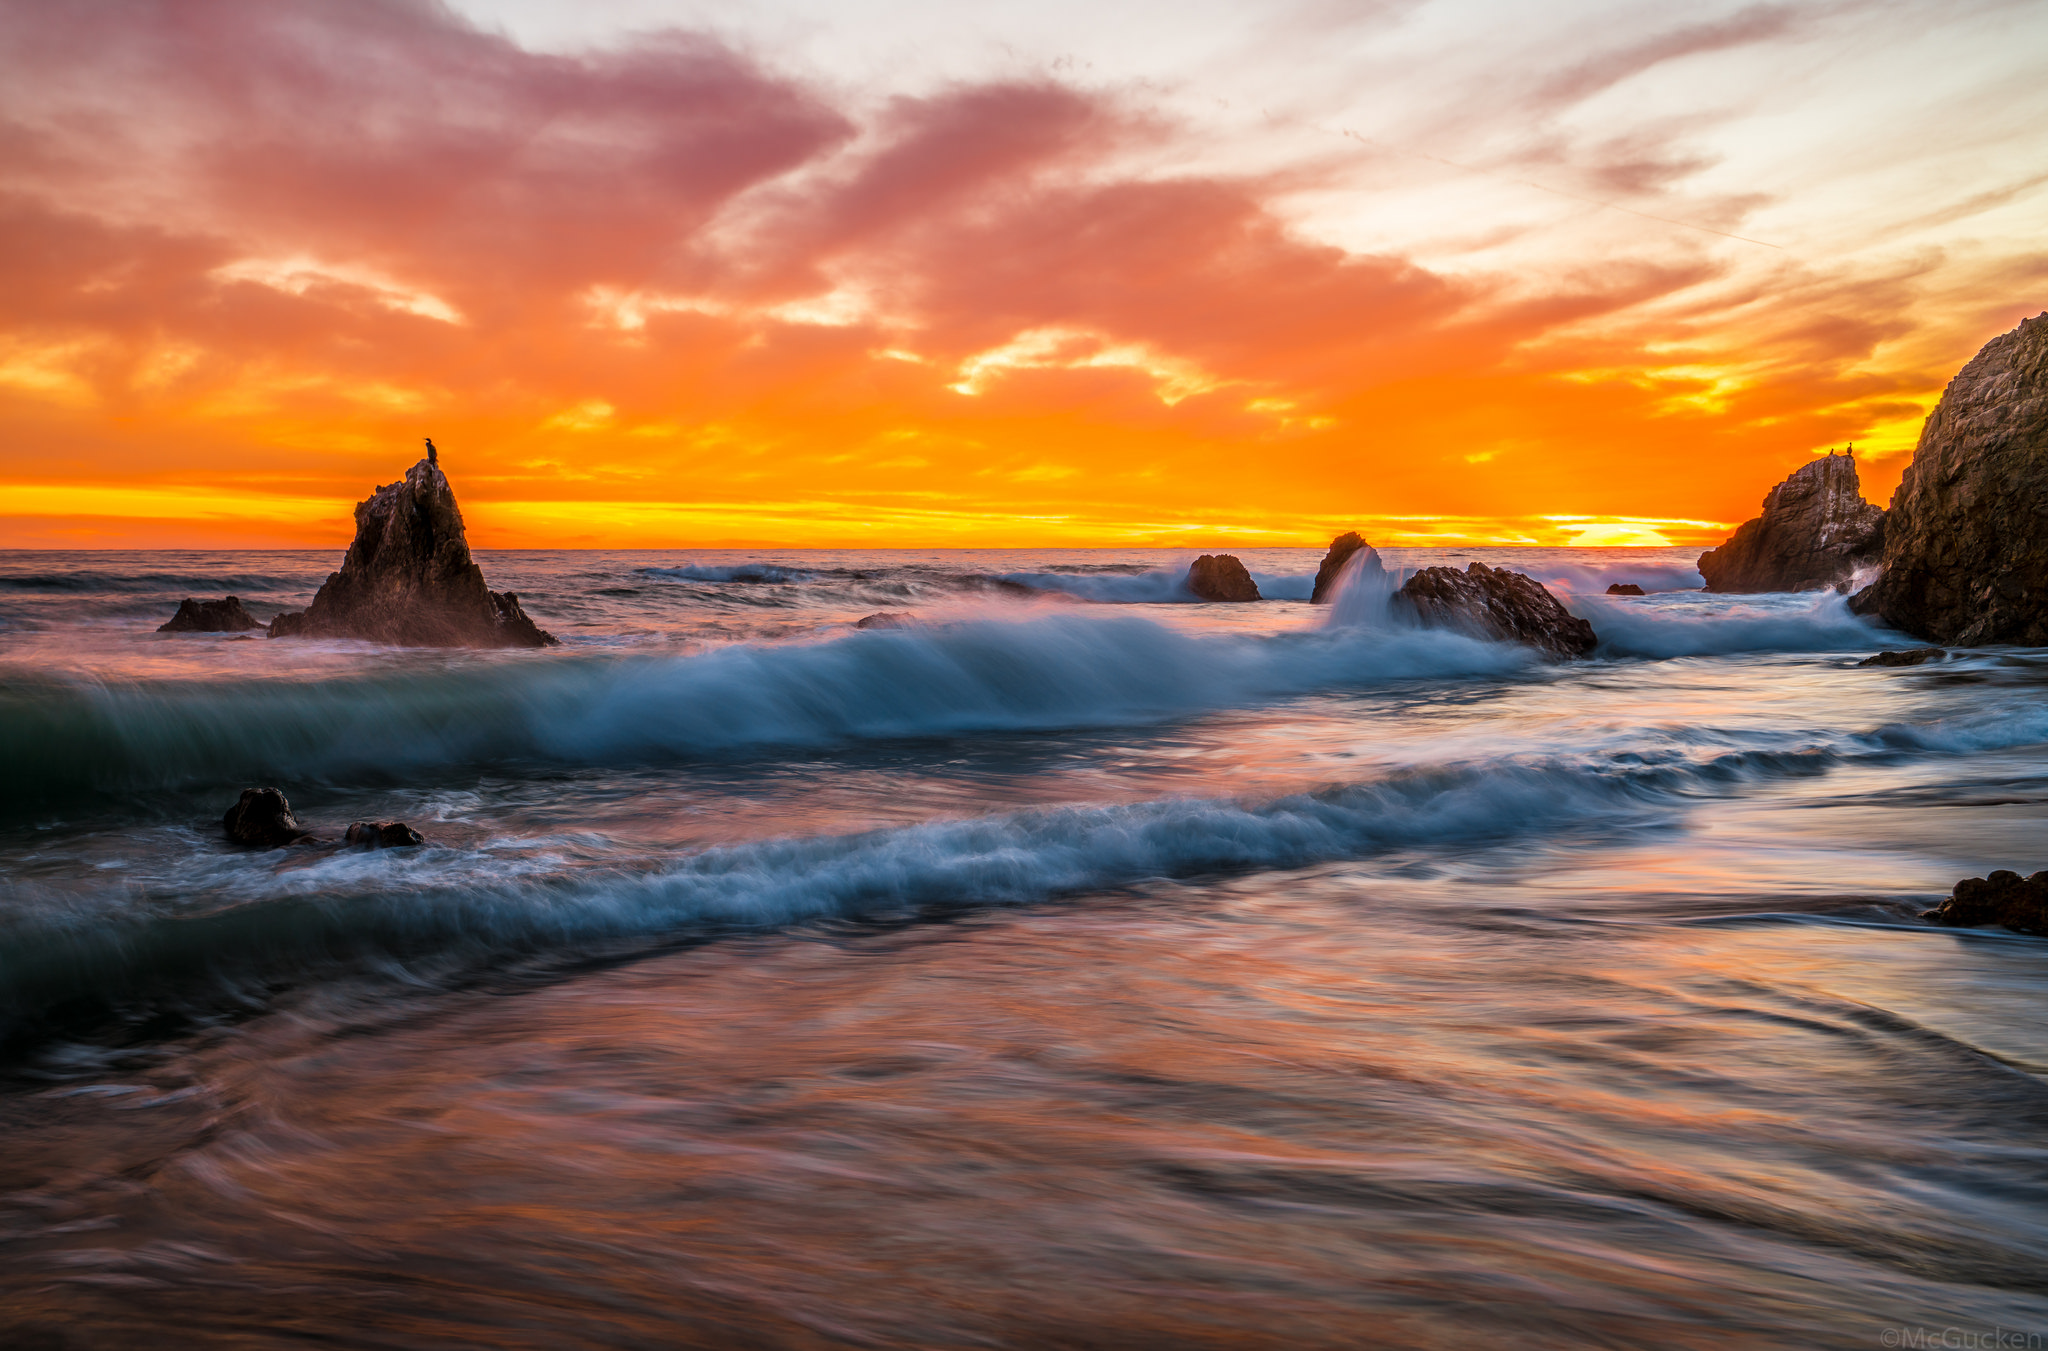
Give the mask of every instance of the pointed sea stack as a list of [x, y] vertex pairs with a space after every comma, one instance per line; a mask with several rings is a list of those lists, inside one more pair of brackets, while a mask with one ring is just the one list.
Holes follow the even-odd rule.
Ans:
[[1362, 550], [1368, 555], [1368, 567], [1380, 567], [1377, 552], [1355, 531], [1342, 534], [1334, 538], [1318, 570], [1314, 583], [1311, 598], [1311, 604], [1328, 603], [1334, 599], [1336, 585], [1347, 563]]
[[557, 642], [523, 613], [516, 594], [491, 592], [467, 545], [463, 521], [449, 482], [439, 466], [423, 458], [398, 483], [382, 486], [354, 511], [358, 530], [339, 571], [329, 577], [306, 611], [279, 615], [270, 625], [270, 637], [353, 638], [404, 646], [451, 647], [542, 647]]
[[1988, 342], [1950, 383], [1924, 426], [1914, 456], [1891, 503], [1880, 580], [1853, 600], [1851, 607], [1926, 641], [1958, 646], [1987, 644], [2048, 645], [2048, 313]]
[[1700, 556], [1697, 565], [1709, 592], [1742, 593], [1801, 591], [1830, 586], [1845, 590], [1858, 569], [1878, 563], [1884, 544], [1885, 512], [1862, 499], [1854, 456], [1830, 454], [1800, 467], [1766, 495], [1760, 516], [1742, 524], [1723, 545]]

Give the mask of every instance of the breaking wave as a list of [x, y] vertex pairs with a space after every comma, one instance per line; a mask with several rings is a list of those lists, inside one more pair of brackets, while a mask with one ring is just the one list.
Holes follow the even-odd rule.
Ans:
[[1159, 879], [1301, 866], [1445, 844], [1462, 848], [1588, 826], [1606, 834], [1668, 819], [1684, 808], [1686, 790], [1707, 784], [1825, 772], [1834, 754], [1813, 750], [1785, 753], [1731, 752], [1702, 763], [1503, 763], [1418, 770], [1271, 799], [1171, 799], [1008, 813], [851, 835], [758, 841], [581, 872], [550, 855], [549, 841], [507, 841], [483, 847], [335, 853], [280, 871], [275, 854], [210, 851], [180, 861], [180, 878], [201, 880], [203, 897], [184, 914], [161, 902], [80, 923], [70, 898], [11, 884], [0, 951], [0, 1041], [55, 1005], [101, 1002], [106, 1009], [195, 986], [244, 994], [295, 972], [346, 965], [380, 968], [422, 956], [501, 967], [508, 956], [569, 954], [593, 944], [952, 908], [1028, 903]]
[[868, 740], [1145, 724], [1316, 691], [1415, 677], [1497, 676], [1528, 665], [1527, 651], [1443, 632], [1284, 634], [1270, 637], [1192, 636], [1139, 616], [1056, 615], [855, 633], [812, 643], [737, 644], [694, 656], [592, 656], [488, 660], [430, 669], [319, 680], [90, 682], [36, 677], [0, 678], [0, 800], [30, 805], [51, 794], [234, 783], [265, 776], [290, 780], [375, 781], [435, 767], [533, 762], [581, 765], [720, 755], [761, 747], [814, 747]]
[[767, 564], [740, 564], [736, 565], [693, 565], [644, 567], [639, 570], [642, 575], [673, 580], [720, 583], [756, 583], [777, 584], [809, 580], [817, 574], [808, 571]]

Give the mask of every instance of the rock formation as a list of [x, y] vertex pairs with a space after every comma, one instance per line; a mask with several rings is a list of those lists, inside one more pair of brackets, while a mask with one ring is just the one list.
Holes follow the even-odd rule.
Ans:
[[1605, 594], [1612, 596], [1642, 596], [1646, 594], [1641, 586], [1633, 583], [1625, 584], [1616, 583], [1609, 586]]
[[1857, 663], [1858, 667], [1903, 667], [1916, 666], [1931, 661], [1944, 659], [1947, 655], [1944, 649], [1936, 647], [1924, 647], [1902, 651], [1882, 651]]
[[1557, 659], [1583, 656], [1595, 649], [1598, 640], [1590, 623], [1572, 615], [1542, 585], [1526, 575], [1475, 563], [1462, 573], [1448, 566], [1423, 568], [1408, 579], [1395, 594], [1396, 606], [1406, 604], [1423, 625], [1456, 629], [1480, 638], [1525, 643]]
[[1336, 585], [1347, 563], [1362, 549], [1368, 556], [1367, 566], [1382, 567], [1377, 553], [1357, 532], [1347, 532], [1334, 538], [1319, 567], [1312, 590], [1311, 604], [1329, 603], [1333, 598]]
[[904, 612], [883, 611], [870, 614], [855, 622], [854, 628], [860, 630], [894, 629], [912, 626], [916, 622], [915, 616]]
[[236, 596], [229, 596], [220, 601], [205, 601], [190, 597], [181, 602], [175, 615], [155, 631], [162, 633], [199, 632], [211, 633], [247, 631], [264, 627], [249, 614]]
[[556, 642], [521, 611], [517, 594], [491, 592], [467, 545], [462, 518], [446, 476], [438, 466], [422, 459], [397, 483], [380, 487], [355, 510], [357, 531], [340, 570], [329, 577], [306, 611], [280, 615], [270, 625], [270, 637], [354, 638], [406, 646], [469, 647], [541, 647]]
[[1766, 495], [1761, 515], [1742, 524], [1723, 545], [1700, 556], [1697, 564], [1709, 592], [1738, 593], [1808, 590], [1830, 586], [1845, 590], [1858, 569], [1876, 564], [1884, 546], [1885, 512], [1862, 499], [1854, 457], [1830, 453], [1799, 468]]
[[269, 847], [289, 844], [310, 834], [296, 819], [284, 794], [274, 786], [245, 790], [223, 817], [223, 826], [229, 838], [238, 844]]
[[2029, 933], [2048, 933], [2048, 870], [2023, 878], [2009, 870], [1993, 871], [1988, 878], [1970, 878], [1957, 882], [1951, 897], [1935, 909], [1923, 913], [1922, 918], [1945, 925], [1967, 927], [1994, 924]]
[[1914, 456], [1894, 497], [1888, 517], [1881, 578], [1853, 602], [1854, 608], [1926, 641], [1963, 646], [1986, 644], [2048, 645], [2048, 313], [1988, 342], [1949, 384], [1922, 431]]
[[1202, 555], [1190, 567], [1186, 577], [1186, 585], [1200, 600], [1221, 602], [1253, 602], [1261, 599], [1257, 586], [1241, 562], [1234, 555]]
[[406, 823], [394, 821], [381, 822], [355, 822], [348, 826], [344, 836], [345, 842], [351, 845], [373, 848], [388, 848], [424, 845], [424, 838]]

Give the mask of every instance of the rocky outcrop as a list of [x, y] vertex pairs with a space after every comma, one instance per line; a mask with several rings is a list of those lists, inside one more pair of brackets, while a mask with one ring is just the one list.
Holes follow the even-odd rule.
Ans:
[[2048, 314], [2042, 314], [1986, 344], [1950, 383], [1923, 428], [1913, 459], [1891, 501], [1880, 579], [1852, 602], [1854, 608], [1926, 641], [1963, 646], [1986, 644], [2048, 645]]
[[1988, 878], [1967, 878], [1957, 883], [1950, 898], [1937, 908], [1923, 913], [1922, 918], [1938, 923], [1962, 928], [1993, 924], [2028, 933], [2048, 933], [2048, 870], [2023, 878], [2010, 870], [1993, 871]]
[[1241, 562], [1234, 555], [1202, 555], [1190, 567], [1186, 577], [1186, 586], [1200, 600], [1218, 602], [1253, 602], [1261, 599], [1257, 586]]
[[1347, 564], [1362, 550], [1368, 556], [1365, 565], [1380, 571], [1382, 567], [1376, 551], [1356, 532], [1347, 532], [1335, 537], [1319, 567], [1312, 590], [1311, 603], [1316, 604], [1328, 603], [1333, 599], [1337, 584]]
[[417, 846], [425, 844], [424, 837], [406, 823], [394, 821], [379, 822], [355, 822], [348, 826], [344, 835], [345, 843], [359, 847], [386, 848]]
[[285, 845], [306, 837], [310, 832], [300, 825], [283, 793], [274, 786], [245, 790], [235, 805], [228, 809], [223, 818], [223, 826], [229, 838], [236, 843], [249, 846], [271, 847]]
[[1858, 662], [1858, 667], [1910, 667], [1945, 658], [1947, 654], [1944, 649], [1936, 647], [1924, 647], [1902, 651], [1886, 650]]
[[248, 613], [236, 596], [229, 596], [217, 601], [188, 598], [181, 602], [175, 615], [155, 631], [163, 633], [202, 632], [206, 633], [241, 632], [262, 628], [261, 624]]
[[1886, 513], [1862, 499], [1854, 456], [1830, 454], [1801, 467], [1766, 494], [1761, 515], [1742, 524], [1723, 545], [1700, 556], [1697, 564], [1708, 592], [1743, 593], [1810, 590], [1824, 587], [1847, 588], [1858, 569], [1874, 566], [1882, 554]]
[[1473, 562], [1464, 573], [1447, 566], [1423, 568], [1408, 579], [1395, 594], [1396, 606], [1405, 605], [1424, 626], [1451, 628], [1483, 639], [1525, 643], [1558, 660], [1586, 655], [1598, 645], [1591, 623], [1570, 614], [1542, 585], [1526, 575]]
[[1627, 584], [1616, 583], [1609, 586], [1605, 594], [1612, 596], [1642, 596], [1646, 594], [1643, 588], [1639, 585], [1631, 583]]
[[405, 646], [456, 647], [541, 647], [557, 641], [526, 617], [515, 593], [490, 591], [468, 548], [461, 514], [445, 475], [437, 465], [422, 459], [399, 483], [383, 486], [355, 509], [356, 534], [339, 571], [329, 577], [305, 612], [279, 615], [270, 625], [270, 637], [353, 638]]

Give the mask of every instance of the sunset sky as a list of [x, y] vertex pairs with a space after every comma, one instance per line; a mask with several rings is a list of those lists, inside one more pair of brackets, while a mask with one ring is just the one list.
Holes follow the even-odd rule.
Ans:
[[1714, 543], [1789, 469], [1853, 439], [1870, 499], [1887, 500], [1940, 387], [1985, 340], [2048, 307], [2048, 8], [2037, 0], [1784, 4], [1275, 0], [952, 0], [463, 0], [0, 0], [0, 547], [323, 546], [347, 541], [351, 504], [402, 473], [433, 435], [480, 546], [1316, 544], [1355, 526], [1376, 542]]

